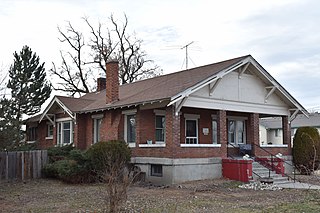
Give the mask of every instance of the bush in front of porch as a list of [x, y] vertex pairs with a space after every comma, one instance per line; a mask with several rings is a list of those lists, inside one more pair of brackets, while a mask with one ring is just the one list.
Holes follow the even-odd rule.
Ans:
[[319, 133], [317, 129], [313, 127], [301, 127], [299, 128], [298, 128], [295, 134], [293, 142], [293, 160], [295, 167], [302, 173], [300, 174], [305, 174], [309, 175], [318, 169], [319, 165], [320, 155], [320, 137]]

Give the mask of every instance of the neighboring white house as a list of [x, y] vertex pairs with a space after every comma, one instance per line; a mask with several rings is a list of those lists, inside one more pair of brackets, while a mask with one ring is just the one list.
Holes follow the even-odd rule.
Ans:
[[[259, 127], [261, 128], [259, 129], [260, 135], [260, 145], [273, 145], [282, 144], [282, 127], [281, 118], [279, 117], [274, 117], [270, 118], [261, 118]], [[293, 143], [294, 134], [299, 127], [309, 126], [317, 128], [320, 134], [320, 113], [316, 112], [318, 113], [310, 113], [309, 118], [303, 115], [299, 114], [291, 123], [291, 143]]]

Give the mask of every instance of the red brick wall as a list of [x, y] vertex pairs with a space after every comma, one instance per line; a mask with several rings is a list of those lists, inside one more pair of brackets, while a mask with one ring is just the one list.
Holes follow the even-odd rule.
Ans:
[[[216, 115], [217, 111], [213, 110], [200, 109], [192, 108], [184, 108], [180, 111], [182, 112], [181, 123], [180, 121], [181, 128], [180, 135], [182, 136], [180, 141], [183, 145], [185, 142], [185, 119], [184, 115], [187, 114], [195, 114], [200, 116], [200, 119], [198, 119], [198, 137], [199, 143], [204, 144], [212, 144], [212, 119], [211, 115]], [[208, 128], [209, 130], [209, 134], [204, 136], [203, 132], [203, 128]]]
[[119, 68], [118, 61], [114, 60], [110, 61], [109, 60], [106, 64], [106, 103], [110, 103], [118, 100], [119, 98], [119, 76], [118, 78], [119, 72]]
[[[141, 120], [139, 122], [140, 124], [137, 130], [138, 132], [138, 129], [142, 130], [139, 137], [140, 141], [137, 141], [137, 147], [133, 149], [133, 156], [148, 157], [182, 158], [195, 158], [218, 157], [222, 156], [221, 148], [209, 148], [205, 147], [201, 148], [180, 147], [181, 143], [185, 144], [185, 139], [184, 126], [185, 120], [183, 116], [184, 113], [193, 114], [199, 114], [200, 117], [198, 125], [199, 131], [199, 142], [202, 143], [211, 144], [211, 130], [212, 132], [211, 123], [211, 114], [217, 113], [216, 111], [195, 109], [189, 108], [183, 108], [182, 113], [178, 116], [176, 116], [173, 107], [168, 107], [166, 110], [166, 148], [139, 148], [138, 143], [146, 144], [146, 139], [150, 137], [155, 138], [155, 116], [152, 110], [144, 110], [137, 113]], [[204, 136], [202, 132], [202, 128], [209, 128], [210, 135]]]
[[227, 136], [227, 118], [226, 111], [224, 110], [219, 110], [217, 113], [217, 128], [218, 132], [217, 133], [218, 143], [222, 144], [221, 145], [221, 149], [220, 151], [221, 153], [221, 157], [227, 157], [227, 145], [228, 141]]
[[[28, 124], [26, 128], [28, 128], [32, 126], [37, 126], [36, 133], [37, 131], [37, 147], [40, 149], [45, 149], [49, 147], [51, 147], [55, 145], [53, 139], [46, 139], [47, 135], [47, 122], [49, 121], [43, 120], [40, 124], [37, 122], [29, 124]], [[29, 140], [28, 135], [27, 136], [27, 140]], [[55, 129], [54, 130], [55, 132]]]
[[92, 143], [92, 139], [93, 123], [91, 118], [91, 114], [78, 114], [76, 123], [74, 126], [74, 143], [76, 147], [83, 150], [88, 148], [90, 147]]
[[247, 144], [254, 144], [252, 147], [254, 156], [255, 154], [256, 146], [259, 146], [259, 114], [255, 113], [251, 113], [253, 114], [249, 114], [249, 118], [247, 124]]
[[282, 118], [282, 122], [283, 138], [283, 144], [287, 144], [291, 151], [291, 129], [288, 116], [283, 116]]

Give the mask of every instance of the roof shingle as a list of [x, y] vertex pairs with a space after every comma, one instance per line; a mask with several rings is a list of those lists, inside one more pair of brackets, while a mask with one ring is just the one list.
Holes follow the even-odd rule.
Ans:
[[[249, 56], [243, 56], [236, 58], [212, 64], [191, 69], [173, 73], [135, 82], [122, 85], [119, 88], [119, 100], [110, 104], [106, 104], [105, 90], [95, 93], [90, 93], [83, 96], [77, 100], [77, 103], [71, 101], [66, 99], [64, 100], [70, 101], [70, 106], [77, 104], [79, 104], [76, 111], [91, 111], [113, 107], [118, 107], [152, 101], [163, 100], [169, 99], [179, 93], [193, 86], [203, 80], [217, 73], [222, 70], [235, 64]], [[65, 104], [69, 106], [69, 103]]]

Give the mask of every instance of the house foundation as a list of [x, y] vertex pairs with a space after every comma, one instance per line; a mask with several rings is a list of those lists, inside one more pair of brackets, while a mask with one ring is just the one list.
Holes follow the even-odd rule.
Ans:
[[[141, 157], [133, 157], [130, 161], [141, 169], [141, 171], [145, 173], [145, 182], [151, 182], [157, 184], [174, 184], [189, 181], [220, 178], [222, 177], [222, 158], [197, 158], [177, 159], [163, 158]], [[154, 174], [154, 166], [161, 170], [161, 174]]]

